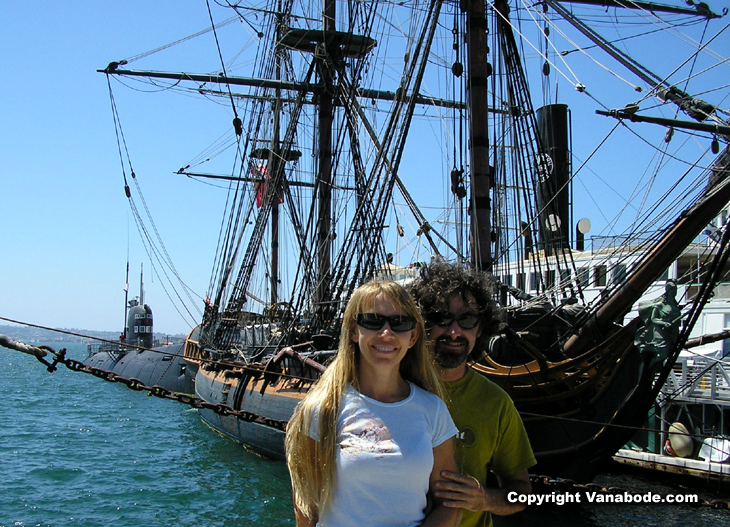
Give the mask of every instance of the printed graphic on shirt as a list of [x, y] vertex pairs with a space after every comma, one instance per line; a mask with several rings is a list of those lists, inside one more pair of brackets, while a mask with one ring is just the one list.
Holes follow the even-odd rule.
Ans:
[[349, 456], [356, 456], [362, 453], [379, 453], [383, 454], [396, 452], [399, 448], [393, 440], [389, 429], [382, 420], [370, 414], [359, 413], [344, 419], [341, 431], [338, 439], [342, 455]]
[[469, 427], [464, 427], [459, 430], [459, 432], [456, 437], [462, 442], [465, 447], [470, 447], [474, 445], [476, 441], [476, 433], [473, 428]]

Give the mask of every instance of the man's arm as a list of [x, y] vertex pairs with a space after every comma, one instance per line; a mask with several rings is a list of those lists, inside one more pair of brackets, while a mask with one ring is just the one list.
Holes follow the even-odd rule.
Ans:
[[443, 471], [440, 475], [445, 479], [436, 483], [437, 490], [435, 495], [443, 500], [443, 506], [451, 508], [460, 508], [476, 512], [487, 512], [498, 515], [509, 515], [520, 511], [527, 507], [525, 503], [510, 503], [507, 499], [508, 493], [515, 492], [522, 494], [530, 494], [531, 488], [528, 472], [525, 470], [509, 477], [498, 476], [499, 488], [485, 488], [474, 478], [461, 475], [455, 472]]

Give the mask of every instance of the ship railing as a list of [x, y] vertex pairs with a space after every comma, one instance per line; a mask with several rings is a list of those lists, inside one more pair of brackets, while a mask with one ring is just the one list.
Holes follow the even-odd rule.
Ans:
[[[88, 344], [87, 347], [87, 351], [89, 357], [98, 353], [108, 353], [117, 356], [123, 355], [133, 350], [141, 348], [136, 343], [132, 342], [124, 342], [118, 341], [114, 342], [110, 341], [105, 341]], [[164, 340], [158, 339], [154, 339], [150, 347], [155, 348], [173, 344], [168, 337]], [[147, 349], [143, 347], [142, 349]]]
[[591, 236], [591, 252], [614, 251], [620, 249], [626, 251], [649, 250], [656, 242], [657, 232], [646, 232], [639, 234], [608, 236]]
[[304, 351], [300, 352], [291, 347], [285, 347], [267, 360], [264, 369], [266, 381], [273, 385], [283, 379], [284, 384], [295, 389], [299, 389], [307, 387], [317, 380], [325, 368], [324, 363], [328, 362], [336, 352], [336, 350], [316, 351]]
[[114, 355], [122, 355], [127, 353], [128, 349], [123, 343], [119, 342], [108, 342], [104, 342], [92, 343], [87, 345], [87, 350], [89, 358], [90, 357], [98, 353], [108, 353]]
[[[590, 239], [591, 252], [595, 253], [602, 252], [610, 252], [619, 250], [623, 252], [648, 251], [654, 247], [658, 238], [663, 234], [663, 231], [647, 231], [639, 233], [633, 233], [629, 235], [599, 236], [592, 236]], [[688, 249], [691, 248], [697, 251], [702, 251], [712, 244], [711, 237], [703, 238], [699, 238], [689, 245]]]

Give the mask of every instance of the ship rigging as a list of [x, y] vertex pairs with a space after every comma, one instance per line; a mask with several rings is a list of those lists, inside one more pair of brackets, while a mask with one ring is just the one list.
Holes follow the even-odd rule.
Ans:
[[[716, 35], [694, 42], [681, 31], [722, 21], [704, 2], [684, 7], [635, 2], [560, 2], [549, 0], [532, 5], [498, 1], [317, 2], [313, 5], [283, 1], [227, 4], [243, 27], [256, 29], [245, 45], [253, 74], [234, 75], [236, 63], [223, 60], [224, 40], [212, 23], [219, 63], [214, 74], [128, 69], [130, 60], [113, 61], [105, 69], [113, 101], [112, 79], [137, 80], [214, 100], [229, 111], [233, 122], [212, 155], [203, 155], [177, 172], [191, 178], [217, 181], [227, 187], [218, 241], [200, 323], [191, 334], [184, 350], [199, 396], [214, 403], [229, 403], [237, 412], [253, 404], [284, 419], [332, 351], [344, 305], [357, 284], [374, 277], [413, 276], [421, 263], [435, 257], [467, 264], [494, 275], [504, 313], [501, 333], [475, 368], [507, 389], [525, 418], [540, 465], [588, 479], [598, 461], [620, 446], [625, 434], [611, 425], [639, 425], [716, 285], [726, 279], [728, 229], [723, 225], [715, 243], [700, 236], [730, 202], [727, 86], [718, 86], [718, 70], [728, 63], [713, 47]], [[645, 369], [634, 341], [640, 321], [623, 321], [668, 269], [680, 284], [684, 318], [680, 339], [657, 370]], [[278, 434], [201, 410], [202, 417], [216, 428], [273, 455], [280, 451]], [[610, 180], [620, 181], [626, 191], [611, 215], [597, 212], [609, 203], [587, 204], [593, 190]], [[611, 239], [603, 246], [584, 249], [588, 214], [601, 227], [592, 241]], [[128, 200], [138, 212], [125, 174], [134, 174], [127, 152], [120, 148]], [[675, 267], [689, 248], [698, 250], [698, 268]], [[677, 34], [689, 52], [667, 44]], [[660, 45], [667, 56], [646, 65]], [[117, 106], [113, 104], [119, 137], [124, 137]], [[220, 162], [230, 151], [234, 161]]]

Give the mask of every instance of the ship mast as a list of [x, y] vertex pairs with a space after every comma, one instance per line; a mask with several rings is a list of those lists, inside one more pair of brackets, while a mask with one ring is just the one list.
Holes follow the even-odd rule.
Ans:
[[[331, 63], [326, 58], [328, 53], [334, 52], [335, 46], [329, 46], [326, 37], [323, 44], [327, 50], [322, 57], [316, 59], [320, 83], [325, 88], [320, 96], [320, 104], [318, 110], [318, 133], [319, 137], [317, 186], [318, 198], [317, 245], [317, 267], [315, 305], [320, 305], [327, 300], [330, 268], [331, 220], [332, 158], [333, 91], [333, 73], [330, 67]], [[336, 7], [335, 0], [323, 0], [323, 30], [325, 35], [335, 30], [335, 23]]]
[[[270, 281], [270, 300], [272, 307], [278, 303], [279, 263], [279, 202], [277, 198], [279, 189], [273, 189], [277, 194], [272, 201], [271, 218], [271, 240], [270, 244], [271, 258]], [[276, 87], [273, 105], [273, 126], [269, 160], [267, 165], [271, 171], [267, 174], [278, 174], [279, 165], [284, 163], [281, 159], [280, 137], [281, 97], [281, 90]], [[276, 81], [281, 81], [281, 51], [278, 45], [275, 51], [275, 77]], [[280, 41], [282, 33], [281, 1], [279, 4], [276, 30]]]
[[127, 321], [129, 305], [128, 301], [129, 283], [129, 257], [126, 266], [126, 271], [125, 288], [124, 286], [125, 294], [125, 300], [123, 334], [124, 340], [126, 341], [128, 334], [128, 319]]
[[140, 305], [144, 306], [144, 300], [143, 279], [143, 263], [141, 264], [140, 273], [140, 299], [139, 301]]
[[484, 0], [470, 0], [466, 6], [467, 17], [468, 91], [467, 97], [468, 105], [470, 144], [469, 159], [471, 170], [471, 202], [470, 206], [471, 220], [472, 263], [475, 268], [491, 271], [492, 267], [491, 240], [491, 213], [490, 192], [493, 185], [493, 176], [489, 161], [488, 108], [487, 83], [491, 67], [487, 59], [487, 24]]

